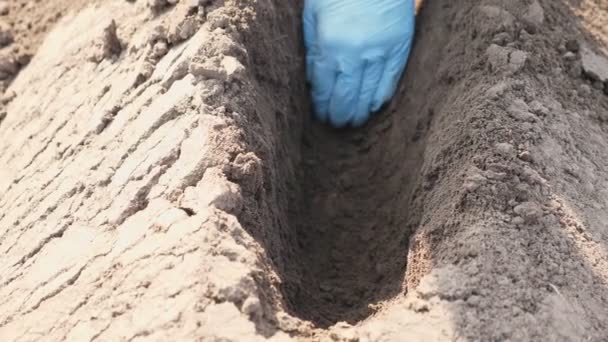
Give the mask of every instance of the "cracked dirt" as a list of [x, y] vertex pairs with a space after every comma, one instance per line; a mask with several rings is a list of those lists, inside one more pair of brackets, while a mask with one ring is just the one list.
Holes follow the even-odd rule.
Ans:
[[0, 335], [1, 341], [604, 341], [608, 333], [608, 5], [599, 0], [427, 0], [418, 15], [416, 41], [406, 75], [394, 100], [365, 127], [355, 130], [332, 130], [313, 121], [304, 77], [300, 24], [301, 1], [246, 0], [188, 1], [16, 1], [0, 1]]

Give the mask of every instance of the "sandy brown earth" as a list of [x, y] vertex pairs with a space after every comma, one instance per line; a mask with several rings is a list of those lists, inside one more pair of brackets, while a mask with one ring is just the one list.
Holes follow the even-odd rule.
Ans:
[[37, 48], [45, 38], [47, 33], [60, 18], [68, 13], [76, 12], [85, 5], [94, 2], [90, 0], [48, 1], [18, 0], [1, 0], [0, 5], [0, 91], [4, 92], [14, 77], [21, 68], [28, 64]]
[[332, 130], [312, 120], [304, 75], [299, 19], [302, 1], [257, 0], [0, 1], [0, 46], [0, 74], [3, 84], [0, 118], [0, 341], [605, 341], [608, 334], [608, 4], [602, 0], [427, 0], [419, 14], [414, 51], [397, 97], [365, 127], [355, 130]]

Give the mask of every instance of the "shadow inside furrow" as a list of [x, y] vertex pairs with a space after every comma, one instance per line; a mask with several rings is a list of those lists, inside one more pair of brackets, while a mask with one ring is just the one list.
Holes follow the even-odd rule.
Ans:
[[425, 137], [433, 116], [433, 106], [437, 104], [441, 91], [435, 76], [435, 64], [443, 45], [439, 40], [444, 39], [446, 28], [441, 25], [441, 5], [436, 1], [429, 1], [418, 19], [417, 38], [405, 77], [394, 100], [366, 126], [360, 129], [334, 130], [313, 120], [306, 123], [301, 149], [302, 163], [298, 171], [297, 192], [290, 200], [290, 222], [296, 233], [295, 261], [298, 276], [287, 279], [286, 293], [294, 314], [323, 328], [339, 321], [357, 322], [373, 312], [373, 304], [393, 297], [406, 290], [404, 284], [409, 235], [412, 229], [408, 208], [420, 165], [425, 145]]

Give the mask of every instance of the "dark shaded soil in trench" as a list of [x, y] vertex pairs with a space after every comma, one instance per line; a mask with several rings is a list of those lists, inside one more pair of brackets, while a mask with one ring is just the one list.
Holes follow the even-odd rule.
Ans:
[[367, 125], [360, 129], [332, 129], [313, 120], [306, 123], [302, 140], [302, 163], [298, 173], [300, 193], [291, 200], [298, 205], [290, 217], [297, 230], [298, 263], [301, 268], [301, 278], [295, 291], [290, 294], [298, 314], [323, 326], [343, 320], [353, 322], [364, 318], [374, 310], [370, 305], [403, 292], [409, 238], [412, 228], [408, 221], [410, 214], [409, 203], [422, 160], [426, 134], [433, 118], [435, 99], [440, 98], [444, 88], [435, 84], [434, 75], [428, 71], [437, 68], [437, 59], [448, 35], [446, 25], [432, 25], [428, 17], [432, 10], [438, 13], [439, 2], [433, 2], [419, 18], [418, 36], [406, 75], [395, 99]]

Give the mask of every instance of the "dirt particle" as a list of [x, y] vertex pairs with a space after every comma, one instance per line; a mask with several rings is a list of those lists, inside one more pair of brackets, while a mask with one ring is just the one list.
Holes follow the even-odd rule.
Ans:
[[510, 57], [509, 65], [512, 72], [515, 72], [523, 68], [527, 60], [527, 53], [524, 52], [520, 50], [515, 50], [511, 52]]
[[155, 43], [152, 49], [151, 56], [153, 59], [157, 60], [161, 58], [167, 54], [169, 48], [168, 47], [168, 43], [164, 40], [161, 39]]
[[604, 88], [604, 83], [601, 81], [597, 80], [592, 83], [593, 88], [597, 89], [598, 90], [603, 90]]
[[519, 226], [524, 224], [525, 222], [525, 221], [521, 216], [517, 216], [513, 218], [511, 222], [515, 225]]
[[105, 23], [102, 33], [99, 38], [97, 38], [93, 45], [93, 50], [91, 55], [89, 59], [93, 61], [98, 63], [105, 59], [110, 58], [121, 53], [122, 49], [121, 43], [117, 35], [117, 27], [115, 22], [112, 18], [106, 25]]
[[582, 66], [585, 73], [590, 78], [595, 81], [604, 82], [608, 81], [608, 59], [605, 57], [597, 54], [588, 48], [581, 49], [581, 56]]
[[515, 17], [511, 13], [504, 9], [500, 7], [491, 5], [483, 5], [479, 6], [479, 10], [489, 19], [490, 19], [496, 24], [496, 28], [500, 30], [510, 30], [513, 28], [515, 21]]
[[245, 70], [243, 65], [234, 57], [230, 56], [226, 56], [222, 59], [221, 64], [226, 73], [229, 80], [235, 78]]
[[154, 73], [155, 69], [155, 65], [150, 61], [146, 59], [140, 61], [138, 65], [136, 66], [137, 72], [132, 85], [134, 89], [150, 78], [150, 76]]
[[492, 40], [492, 43], [502, 46], [504, 46], [512, 41], [511, 35], [509, 33], [505, 32], [500, 32], [495, 35]]
[[0, 80], [6, 80], [11, 78], [17, 73], [19, 65], [12, 54], [6, 52], [5, 50], [0, 53]]
[[564, 60], [569, 61], [573, 61], [577, 59], [577, 55], [574, 53], [570, 51], [567, 51], [563, 56]]
[[534, 185], [538, 184], [540, 185], [544, 185], [546, 184], [546, 180], [536, 171], [530, 167], [526, 166], [520, 175], [522, 181], [523, 181], [529, 184]]
[[263, 311], [259, 298], [258, 298], [254, 296], [249, 296], [243, 303], [241, 311], [251, 317], [260, 318], [262, 317], [263, 313]]
[[243, 187], [243, 190], [252, 193], [257, 193], [263, 184], [263, 173], [261, 161], [253, 152], [249, 152], [247, 153], [237, 155], [232, 165], [231, 176], [236, 181]]
[[0, 1], [0, 15], [5, 16], [3, 15], [8, 15], [10, 12], [10, 6], [8, 2], [9, 1], [4, 0], [2, 1]]
[[586, 97], [590, 95], [592, 91], [591, 87], [589, 85], [585, 84], [581, 84], [578, 89], [578, 92], [579, 96], [584, 97]]
[[208, 14], [207, 19], [212, 29], [218, 29], [218, 28], [226, 30], [230, 30], [229, 26], [230, 24], [230, 17], [224, 14], [222, 10], [217, 10]]
[[509, 63], [509, 49], [503, 47], [495, 44], [491, 44], [486, 51], [486, 54], [488, 58], [488, 61], [493, 70], [498, 70], [502, 68]]
[[423, 312], [427, 312], [431, 309], [431, 305], [429, 301], [418, 298], [410, 298], [407, 303], [407, 308], [410, 310], [421, 313]]
[[188, 39], [194, 35], [200, 25], [199, 20], [195, 17], [184, 17], [179, 20], [172, 23], [168, 30], [167, 37], [168, 42], [173, 45]]
[[473, 295], [466, 299], [467, 304], [471, 306], [476, 307], [480, 305], [482, 300], [480, 296], [476, 295]]
[[0, 21], [0, 48], [5, 47], [13, 43], [14, 39], [14, 37], [10, 25], [4, 21]]
[[486, 93], [488, 97], [494, 100], [500, 99], [509, 89], [510, 87], [508, 83], [504, 82], [499, 82], [501, 83], [496, 84], [486, 91]]
[[576, 60], [568, 62], [570, 64], [567, 69], [567, 73], [570, 77], [575, 78], [579, 78], [584, 75], [583, 74], [583, 70], [581, 61], [577, 58]]
[[147, 6], [153, 10], [155, 12], [159, 12], [164, 9], [168, 7], [176, 4], [180, 0], [147, 0]]
[[534, 0], [527, 10], [523, 17], [523, 21], [525, 25], [527, 31], [531, 33], [536, 33], [541, 25], [543, 24], [544, 20], [544, 11], [538, 0]]
[[528, 151], [522, 151], [518, 156], [518, 158], [524, 161], [529, 162], [533, 162], [533, 158], [531, 153]]
[[533, 100], [529, 105], [531, 112], [540, 116], [547, 116], [549, 113], [549, 109], [539, 101], [537, 100]]
[[565, 45], [565, 49], [570, 52], [574, 53], [578, 53], [580, 49], [580, 45], [577, 39], [570, 39], [566, 41]]
[[516, 214], [523, 218], [526, 223], [534, 223], [538, 221], [542, 214], [542, 210], [540, 208], [536, 203], [532, 202], [525, 202], [516, 206], [513, 210]]
[[516, 99], [507, 109], [510, 115], [517, 120], [526, 122], [530, 122], [532, 123], [536, 121], [536, 116], [530, 112], [530, 107], [526, 103], [526, 102], [521, 99]]
[[583, 188], [587, 193], [591, 194], [595, 192], [595, 187], [593, 183], [591, 181], [587, 180], [583, 182]]
[[215, 79], [224, 81], [228, 81], [239, 77], [244, 70], [243, 65], [235, 58], [231, 56], [226, 56], [222, 58], [219, 57], [207, 58], [201, 61], [191, 63], [189, 66], [189, 70], [194, 76], [209, 79]]
[[487, 58], [492, 70], [495, 72], [502, 71], [508, 71], [513, 74], [523, 68], [527, 60], [527, 54], [523, 51], [507, 47], [503, 47], [495, 44], [491, 44], [486, 51]]
[[153, 46], [157, 41], [162, 40], [166, 41], [167, 39], [167, 29], [165, 26], [161, 25], [157, 25], [150, 31], [149, 36], [147, 40], [147, 43]]
[[512, 144], [506, 143], [500, 143], [496, 144], [496, 149], [498, 153], [506, 157], [513, 157], [515, 154], [515, 148]]
[[477, 172], [475, 172], [466, 177], [463, 187], [467, 192], [473, 192], [475, 191], [487, 182], [487, 178], [482, 175], [481, 173]]
[[235, 215], [241, 211], [243, 203], [240, 188], [235, 184], [228, 181], [220, 170], [214, 168], [206, 170], [202, 180], [194, 187], [189, 187], [184, 191], [184, 195], [180, 201], [180, 207], [195, 210], [199, 208], [204, 208], [209, 206], [213, 206], [219, 209]]
[[6, 105], [15, 99], [17, 95], [15, 91], [11, 90], [10, 90], [6, 92], [0, 97], [0, 102], [2, 105]]
[[329, 335], [332, 341], [341, 342], [359, 342], [360, 338], [358, 337], [356, 332], [351, 325], [345, 322], [338, 322], [332, 329], [333, 330]]

